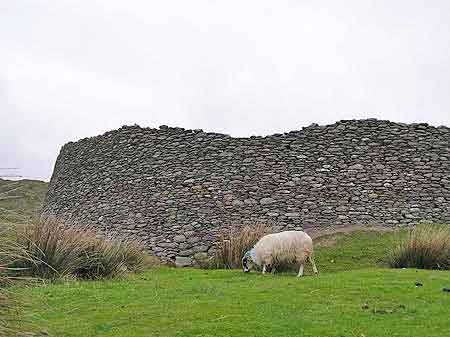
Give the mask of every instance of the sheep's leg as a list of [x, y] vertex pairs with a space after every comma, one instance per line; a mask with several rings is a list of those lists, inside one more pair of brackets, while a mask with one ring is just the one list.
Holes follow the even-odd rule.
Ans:
[[303, 263], [301, 264], [300, 265], [299, 271], [297, 277], [302, 277], [303, 275], [304, 268], [304, 264]]
[[267, 272], [271, 272], [273, 265], [273, 260], [271, 256], [272, 255], [265, 255], [263, 258], [263, 269], [262, 273], [265, 274]]
[[310, 257], [309, 255], [309, 260], [312, 265], [314, 273], [316, 274], [314, 275], [318, 275], [318, 270], [315, 264], [314, 257], [312, 254]]

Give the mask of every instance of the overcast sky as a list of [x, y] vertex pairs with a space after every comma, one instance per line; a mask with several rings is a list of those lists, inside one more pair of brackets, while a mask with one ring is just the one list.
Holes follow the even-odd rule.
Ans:
[[386, 0], [369, 1], [303, 0], [220, 0], [139, 1], [91, 0], [80, 1], [57, 0], [0, 0], [0, 167], [20, 167], [17, 173], [27, 178], [49, 179], [59, 150], [64, 143], [99, 134], [126, 124], [156, 127], [162, 124], [226, 133], [235, 136], [263, 135], [299, 129], [312, 123], [327, 124], [343, 119], [372, 117], [404, 122], [424, 121], [434, 125], [450, 125], [450, 1]]

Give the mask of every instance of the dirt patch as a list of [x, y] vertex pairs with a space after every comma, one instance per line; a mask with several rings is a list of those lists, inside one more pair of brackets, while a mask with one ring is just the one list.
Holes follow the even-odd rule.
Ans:
[[316, 248], [317, 247], [333, 247], [337, 244], [338, 238], [338, 236], [337, 235], [334, 235], [330, 236], [323, 236], [319, 238], [316, 238], [320, 241], [318, 241], [314, 244]]
[[[355, 225], [353, 226], [337, 226], [325, 228], [312, 228], [306, 231], [311, 237], [313, 239], [317, 239], [322, 237], [340, 233], [348, 233], [356, 231], [376, 231], [385, 232], [394, 231], [395, 228], [383, 226], [376, 226], [364, 227]], [[333, 245], [332, 240], [336, 241], [336, 237], [329, 239], [329, 244]], [[321, 241], [327, 242], [328, 238]]]

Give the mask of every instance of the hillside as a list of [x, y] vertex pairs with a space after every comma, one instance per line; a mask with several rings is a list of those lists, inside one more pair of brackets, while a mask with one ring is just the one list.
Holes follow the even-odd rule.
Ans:
[[32, 180], [23, 180], [15, 181], [0, 179], [0, 223], [23, 223], [29, 221], [33, 216], [37, 214], [42, 206], [43, 201], [48, 188], [48, 183], [42, 181]]

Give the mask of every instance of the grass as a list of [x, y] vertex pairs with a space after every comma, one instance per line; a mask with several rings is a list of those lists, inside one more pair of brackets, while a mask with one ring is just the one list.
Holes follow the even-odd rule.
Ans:
[[39, 211], [42, 206], [43, 201], [48, 188], [48, 183], [34, 180], [25, 180], [13, 181], [0, 179], [0, 224], [5, 223], [19, 223], [21, 224], [29, 222]]
[[[140, 270], [144, 263], [145, 253], [133, 242], [118, 238], [105, 240], [97, 238], [95, 233], [92, 229], [72, 226], [53, 220], [47, 220], [34, 223], [23, 228], [12, 227], [16, 229], [15, 242], [29, 256], [33, 256], [34, 260], [26, 259], [17, 259], [10, 265], [20, 270], [16, 274], [54, 280], [73, 277], [87, 279], [113, 278], [121, 276], [129, 272], [134, 272]], [[0, 238], [0, 243], [4, 240]]]
[[450, 270], [450, 227], [447, 225], [421, 225], [409, 231], [404, 237], [397, 240], [391, 253], [389, 254], [388, 263], [391, 267], [396, 268], [413, 267], [423, 269], [437, 269]]
[[241, 229], [235, 228], [230, 228], [228, 232], [220, 236], [217, 252], [215, 258], [215, 263], [218, 268], [225, 269], [235, 269], [241, 267], [241, 261], [245, 253], [252, 248], [261, 237], [270, 232], [269, 227], [264, 224], [257, 224], [252, 226], [248, 225]]
[[17, 260], [30, 260], [34, 259], [30, 256], [14, 240], [10, 240], [3, 229], [0, 229], [0, 336], [4, 337], [13, 336], [17, 336], [17, 332], [21, 330], [20, 317], [18, 314], [20, 301], [15, 301], [12, 297], [8, 287], [12, 285], [17, 280], [7, 274], [11, 271], [10, 267], [12, 263]]
[[386, 254], [391, 248], [397, 238], [405, 235], [405, 231], [399, 232], [356, 231], [348, 233], [340, 233], [319, 238], [314, 241], [316, 262], [320, 273], [331, 273], [366, 268], [371, 268], [375, 266], [383, 266], [387, 265], [387, 259]]
[[23, 320], [22, 310], [28, 298], [19, 298], [14, 296], [18, 288], [12, 286], [20, 282], [21, 286], [32, 280], [58, 280], [79, 278], [88, 279], [116, 278], [138, 270], [152, 262], [137, 245], [130, 241], [115, 239], [106, 240], [98, 239], [93, 231], [73, 227], [54, 221], [45, 221], [22, 226], [13, 225], [0, 229], [0, 337], [30, 335], [19, 331], [26, 331], [30, 327], [29, 320]]
[[[319, 277], [308, 276], [301, 279], [294, 278], [294, 274], [266, 275], [255, 273], [245, 274], [238, 270], [204, 270], [159, 268], [121, 280], [116, 280], [62, 283], [20, 290], [20, 297], [31, 298], [31, 307], [27, 314], [31, 321], [49, 332], [53, 336], [76, 337], [97, 336], [101, 337], [176, 336], [317, 336], [325, 337], [352, 336], [374, 336], [378, 337], [397, 336], [450, 336], [449, 316], [450, 294], [442, 291], [444, 287], [450, 287], [450, 275], [448, 271], [430, 271], [410, 269], [384, 269], [379, 266], [394, 241], [393, 233], [355, 232], [330, 236], [316, 240], [316, 261], [321, 273]], [[421, 282], [423, 287], [416, 287], [414, 282]]]
[[[448, 272], [436, 271], [430, 272], [411, 270], [361, 270], [297, 279], [291, 276], [276, 276], [256, 274], [246, 275], [239, 271], [159, 269], [125, 281], [87, 282], [54, 285], [26, 290], [27, 296], [32, 296], [35, 302], [30, 316], [54, 336], [74, 337], [91, 336], [118, 336], [127, 337], [150, 336], [382, 336], [450, 336], [449, 318], [450, 296], [440, 290], [450, 282]], [[417, 289], [413, 283], [419, 279], [425, 286]]]

